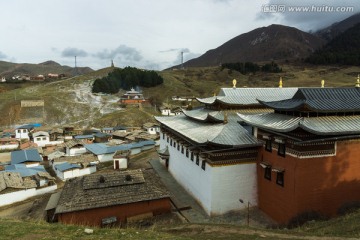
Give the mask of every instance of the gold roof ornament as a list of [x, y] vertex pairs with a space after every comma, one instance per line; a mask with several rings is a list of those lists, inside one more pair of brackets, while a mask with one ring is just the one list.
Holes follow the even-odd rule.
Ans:
[[216, 95], [215, 91], [213, 94], [214, 98]]
[[233, 84], [233, 88], [236, 88], [237, 80], [235, 79], [234, 78], [232, 82]]
[[360, 77], [358, 73], [357, 80], [355, 87], [360, 87]]
[[325, 80], [321, 80], [321, 88], [324, 88], [325, 84]]
[[283, 86], [282, 76], [281, 78], [280, 76], [279, 84], [279, 88], [282, 88]]
[[228, 115], [226, 111], [224, 113], [224, 117], [223, 124], [227, 124], [228, 122]]

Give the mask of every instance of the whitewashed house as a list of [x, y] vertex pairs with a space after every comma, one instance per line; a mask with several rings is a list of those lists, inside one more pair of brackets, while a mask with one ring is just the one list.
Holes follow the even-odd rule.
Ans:
[[71, 140], [64, 143], [65, 148], [65, 152], [66, 156], [74, 156], [83, 154], [87, 152], [86, 147], [85, 149], [85, 144], [83, 141], [79, 140]]
[[2, 78], [1, 76], [0, 82], [2, 82], [2, 83], [6, 82], [6, 80], [4, 76]]
[[18, 148], [19, 146], [19, 140], [18, 140], [11, 138], [0, 138], [0, 150], [13, 150]]
[[28, 125], [24, 125], [20, 126], [15, 129], [15, 138], [18, 139], [25, 139], [29, 140], [30, 138], [29, 134], [34, 128], [34, 126], [30, 124]]
[[36, 132], [32, 134], [34, 143], [35, 143], [40, 147], [46, 147], [44, 146], [50, 144], [50, 137], [48, 132], [43, 131], [39, 131], [37, 132]]
[[79, 164], [64, 162], [61, 163], [57, 162], [52, 165], [55, 172], [58, 177], [63, 181], [71, 178], [78, 177], [94, 173], [96, 172], [96, 165], [89, 165], [86, 167], [84, 167]]
[[149, 134], [159, 134], [160, 130], [160, 128], [159, 124], [155, 123], [145, 123], [143, 126], [143, 127], [148, 133]]
[[11, 152], [11, 163], [12, 165], [19, 164], [24, 164], [28, 167], [35, 167], [40, 165], [40, 164], [43, 160], [39, 153], [37, 149], [25, 149], [27, 150], [23, 150], [15, 151]]
[[127, 169], [128, 167], [128, 162], [130, 153], [127, 149], [127, 151], [118, 151], [114, 154], [113, 158], [114, 162], [114, 169]]

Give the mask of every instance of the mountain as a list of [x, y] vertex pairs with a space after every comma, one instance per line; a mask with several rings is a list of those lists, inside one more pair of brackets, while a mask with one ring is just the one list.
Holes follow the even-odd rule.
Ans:
[[[62, 74], [69, 76], [74, 75], [75, 71], [74, 68], [67, 66], [63, 66], [56, 62], [52, 61], [48, 61], [41, 63], [37, 64], [21, 63], [15, 63], [0, 61], [0, 76], [4, 76], [7, 78], [17, 75], [22, 75], [26, 74], [31, 76], [35, 76], [40, 74], [45, 75], [49, 73]], [[83, 74], [88, 73], [94, 71], [88, 67], [77, 67], [77, 74]]]
[[295, 28], [281, 25], [269, 25], [271, 26], [258, 28], [247, 33], [242, 34], [232, 39], [215, 49], [210, 50], [199, 57], [188, 61], [183, 65], [186, 67], [196, 67], [217, 66], [223, 63], [238, 62], [244, 62], [248, 61], [253, 62], [257, 62], [277, 60], [291, 60], [304, 58], [324, 44], [324, 41], [318, 37], [308, 33], [299, 30]]
[[339, 34], [331, 40], [323, 47], [315, 52], [306, 59], [307, 62], [315, 64], [331, 64], [354, 65], [360, 65], [360, 22], [354, 26]]
[[335, 23], [330, 26], [329, 26], [314, 33], [314, 35], [315, 35], [325, 40], [325, 41], [329, 41], [341, 33], [352, 27], [358, 23], [360, 23], [360, 13], [357, 13], [348, 18], [345, 19], [345, 20], [338, 22]]

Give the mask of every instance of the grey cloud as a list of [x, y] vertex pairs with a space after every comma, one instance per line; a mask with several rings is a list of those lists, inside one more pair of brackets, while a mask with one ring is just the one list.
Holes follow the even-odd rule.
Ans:
[[0, 59], [6, 59], [9, 57], [7, 55], [0, 51]]
[[115, 49], [111, 50], [105, 49], [102, 51], [95, 54], [93, 55], [96, 57], [102, 59], [114, 59], [117, 57], [126, 61], [139, 61], [143, 58], [138, 50], [134, 49], [136, 48], [129, 47], [125, 45], [121, 45]]
[[62, 52], [61, 56], [64, 57], [73, 57], [75, 56], [84, 57], [88, 56], [87, 52], [81, 49], [75, 48], [69, 48], [71, 47], [64, 49]]
[[[346, 18], [360, 11], [360, 1], [348, 0], [339, 1], [331, 0], [319, 2], [311, 0], [294, 0], [290, 1], [282, 0], [269, 0], [268, 3], [264, 3], [259, 10], [259, 12], [256, 17], [256, 20], [266, 20], [271, 19], [279, 22], [285, 25], [291, 25], [306, 31], [313, 30], [317, 30], [328, 26], [336, 22], [341, 21]], [[326, 9], [333, 8], [335, 9], [337, 7], [353, 7], [353, 11], [346, 12], [326, 11]], [[284, 11], [272, 13], [268, 11], [267, 7], [272, 6], [278, 7], [280, 5], [285, 7]], [[291, 11], [290, 7], [308, 7], [314, 9], [310, 11]]]

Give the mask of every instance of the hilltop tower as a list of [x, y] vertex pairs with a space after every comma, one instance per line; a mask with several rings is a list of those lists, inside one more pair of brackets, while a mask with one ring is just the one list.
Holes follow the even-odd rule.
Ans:
[[114, 63], [112, 59], [111, 62], [111, 68], [114, 68]]

